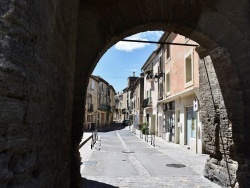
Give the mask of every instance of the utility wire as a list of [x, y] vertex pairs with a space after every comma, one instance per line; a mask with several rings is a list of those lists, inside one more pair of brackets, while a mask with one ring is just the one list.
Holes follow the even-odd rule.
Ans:
[[128, 39], [124, 39], [120, 41], [127, 42], [131, 42], [146, 43], [161, 44], [177, 45], [184, 46], [200, 46], [196, 44], [191, 44], [177, 43], [166, 42], [154, 41], [149, 41], [135, 40]]

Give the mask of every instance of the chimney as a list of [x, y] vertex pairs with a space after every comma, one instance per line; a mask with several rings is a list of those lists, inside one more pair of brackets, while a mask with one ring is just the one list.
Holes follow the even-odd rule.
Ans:
[[135, 72], [133, 72], [133, 77], [135, 77]]

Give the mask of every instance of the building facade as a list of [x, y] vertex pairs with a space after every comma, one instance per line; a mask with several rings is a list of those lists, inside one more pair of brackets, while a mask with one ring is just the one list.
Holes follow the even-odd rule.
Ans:
[[171, 142], [182, 145], [198, 153], [202, 153], [202, 133], [201, 122], [199, 116], [199, 69], [198, 65], [199, 59], [198, 55], [195, 51], [195, 46], [187, 46], [184, 44], [198, 44], [185, 37], [172, 32], [170, 33], [164, 33], [159, 41], [169, 43], [181, 43], [185, 45], [178, 45], [164, 44], [158, 45], [157, 49], [150, 56], [142, 67], [142, 71], [144, 72], [144, 99], [143, 104], [144, 114], [144, 118], [143, 122], [148, 124], [150, 131], [165, 140]]
[[[198, 153], [202, 153], [202, 137], [201, 124], [199, 116], [198, 102], [199, 94], [199, 66], [198, 68], [199, 56], [195, 51], [195, 47], [191, 46], [177, 45], [172, 45], [166, 44], [162, 49], [164, 61], [164, 92], [163, 99], [158, 102], [162, 116], [161, 119], [163, 123], [159, 129], [163, 138], [170, 142], [171, 142], [185, 146]], [[197, 44], [189, 39], [172, 32], [173, 33], [166, 34], [160, 39], [170, 43]]]
[[144, 124], [146, 123], [150, 130], [150, 132], [155, 133], [156, 127], [157, 106], [158, 98], [158, 82], [156, 76], [158, 72], [158, 64], [159, 66], [158, 57], [158, 52], [156, 49], [150, 56], [145, 63], [142, 68], [142, 70], [144, 73], [144, 99], [142, 107], [143, 107], [143, 120]]
[[115, 104], [115, 97], [114, 99], [115, 92], [114, 88], [110, 84], [100, 77], [98, 76], [91, 75], [89, 81], [87, 93], [86, 104], [86, 108], [85, 106], [86, 112], [85, 121], [84, 125], [84, 129], [90, 129], [90, 123], [95, 123], [96, 127], [99, 128], [103, 128], [111, 124], [113, 120], [113, 108]]
[[92, 75], [91, 75], [89, 79], [89, 82], [87, 90], [87, 95], [85, 109], [85, 119], [84, 128], [85, 130], [90, 129], [90, 123], [95, 123], [97, 126], [98, 120], [98, 93], [99, 89], [98, 87], [99, 83], [99, 79]]
[[138, 126], [143, 124], [143, 110], [142, 106], [144, 98], [144, 74], [142, 73], [139, 78], [138, 77], [134, 84], [132, 90], [132, 98], [133, 102], [131, 106], [132, 121], [131, 124], [135, 126]]

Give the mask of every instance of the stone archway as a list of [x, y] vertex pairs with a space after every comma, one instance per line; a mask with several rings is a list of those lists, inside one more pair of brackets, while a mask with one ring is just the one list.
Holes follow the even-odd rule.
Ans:
[[[250, 101], [249, 78], [250, 67], [248, 61], [250, 55], [249, 44], [249, 2], [245, 0], [240, 2], [221, 0], [216, 2], [212, 0], [203, 1], [195, 0], [186, 1], [164, 0], [155, 1], [127, 0], [111, 0], [99, 1], [95, 0], [77, 1], [54, 1], [48, 2], [42, 1], [32, 2], [28, 0], [19, 1], [15, 0], [9, 2], [0, 2], [1, 60], [1, 128], [1, 139], [4, 141], [1, 148], [1, 185], [6, 186], [24, 185], [36, 187], [51, 187], [55, 186], [66, 187], [80, 187], [79, 158], [78, 146], [82, 135], [82, 121], [84, 110], [85, 97], [88, 78], [98, 61], [108, 48], [121, 39], [135, 33], [148, 30], [168, 30], [184, 35], [199, 43], [204, 49], [197, 50], [207, 63], [211, 59], [219, 81], [215, 86], [220, 86], [219, 96], [223, 97], [226, 110], [221, 108], [222, 113], [227, 115], [231, 127], [225, 129], [228, 137], [225, 141], [234, 141], [226, 151], [220, 151], [220, 147], [212, 138], [219, 134], [215, 131], [208, 132], [208, 139], [212, 140], [206, 150], [213, 156], [211, 160], [219, 158], [214, 164], [219, 163], [224, 152], [239, 164], [237, 179], [241, 187], [247, 187], [249, 183], [249, 164], [250, 155], [248, 146]], [[217, 123], [228, 119], [221, 116], [222, 120], [204, 115], [204, 121], [211, 122], [208, 126], [213, 126]], [[205, 112], [210, 110], [204, 105]], [[232, 126], [232, 132], [228, 131]]]

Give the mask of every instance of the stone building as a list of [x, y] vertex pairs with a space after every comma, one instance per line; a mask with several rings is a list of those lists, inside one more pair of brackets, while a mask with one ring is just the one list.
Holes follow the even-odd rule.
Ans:
[[95, 123], [97, 126], [98, 122], [98, 108], [99, 104], [98, 102], [99, 80], [97, 76], [91, 75], [89, 79], [89, 82], [87, 90], [85, 110], [85, 119], [84, 128], [85, 130], [90, 129], [90, 123]]
[[158, 72], [158, 68], [159, 64], [158, 60], [159, 60], [158, 51], [156, 50], [150, 55], [141, 69], [144, 73], [144, 98], [142, 106], [143, 110], [143, 118], [144, 116], [143, 122], [147, 124], [149, 128], [152, 133], [155, 133], [157, 111], [158, 91], [158, 79], [156, 76]]
[[114, 97], [115, 104], [114, 115], [114, 120], [119, 121], [121, 121], [121, 116], [122, 118], [121, 111], [122, 107], [123, 95], [122, 93], [117, 92]]
[[143, 123], [143, 110], [142, 106], [144, 98], [144, 75], [145, 74], [141, 73], [139, 78], [134, 82], [133, 87], [131, 87], [131, 95], [132, 101], [130, 107], [130, 113], [132, 117], [130, 118], [131, 120], [131, 124], [135, 126], [142, 125]]
[[110, 110], [111, 108], [109, 115], [109, 120], [108, 124], [110, 125], [113, 121], [114, 119], [115, 105], [115, 97], [114, 97], [116, 92], [115, 91], [114, 87], [111, 85], [109, 85], [109, 91], [110, 105]]
[[88, 91], [87, 89], [86, 108], [85, 115], [86, 115], [84, 128], [89, 130], [89, 124], [94, 122], [97, 128], [102, 128], [111, 124], [113, 120], [113, 108], [115, 103], [114, 102], [114, 97], [115, 91], [112, 85], [108, 85], [110, 84], [102, 78], [98, 76], [91, 75], [89, 80]]

